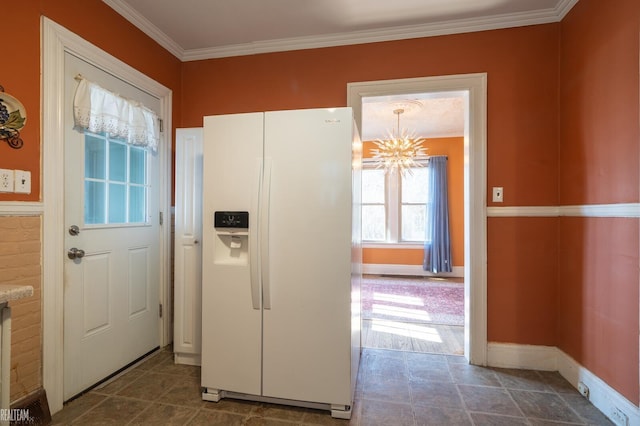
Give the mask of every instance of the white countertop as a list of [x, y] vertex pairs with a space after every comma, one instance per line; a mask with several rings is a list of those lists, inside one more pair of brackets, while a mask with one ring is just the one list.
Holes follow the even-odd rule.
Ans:
[[33, 286], [23, 285], [0, 284], [0, 303], [4, 303], [32, 296], [33, 294]]

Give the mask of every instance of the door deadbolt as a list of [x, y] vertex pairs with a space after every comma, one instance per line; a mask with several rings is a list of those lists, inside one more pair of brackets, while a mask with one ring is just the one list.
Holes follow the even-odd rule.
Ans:
[[80, 230], [78, 226], [76, 225], [71, 225], [68, 230], [69, 234], [73, 236], [77, 236], [80, 232]]

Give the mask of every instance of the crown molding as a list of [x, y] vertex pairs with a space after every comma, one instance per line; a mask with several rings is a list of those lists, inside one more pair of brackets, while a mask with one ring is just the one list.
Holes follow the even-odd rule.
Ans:
[[564, 0], [559, 3], [555, 9], [557, 15], [559, 19], [557, 20], [560, 21], [564, 19], [564, 18], [573, 7], [577, 4], [579, 0]]
[[455, 34], [551, 23], [560, 21], [579, 0], [561, 0], [554, 8], [535, 11], [446, 21], [431, 24], [415, 25], [364, 31], [262, 41], [217, 47], [185, 50], [137, 11], [128, 5], [125, 0], [101, 0], [183, 62], [208, 59], [297, 50], [350, 45]]
[[182, 61], [185, 52], [183, 48], [145, 17], [123, 0], [101, 0], [106, 4], [156, 42], [176, 57]]
[[501, 29], [558, 22], [562, 19], [560, 12], [566, 13], [578, 0], [562, 0], [556, 8], [536, 11], [508, 14], [479, 18], [460, 19], [428, 24], [406, 26], [364, 31], [263, 41], [219, 47], [186, 50], [181, 60], [189, 61], [295, 50], [310, 49], [350, 45], [429, 37]]

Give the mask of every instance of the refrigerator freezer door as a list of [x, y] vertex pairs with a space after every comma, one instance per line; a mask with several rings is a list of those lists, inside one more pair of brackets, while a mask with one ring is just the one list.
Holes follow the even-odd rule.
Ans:
[[269, 240], [269, 291], [270, 309], [263, 312], [263, 396], [346, 405], [351, 404], [350, 392], [351, 302], [351, 264], [352, 176], [351, 172], [352, 150], [352, 115], [350, 109], [340, 108], [333, 110], [309, 110], [266, 112], [265, 117], [265, 158], [272, 161], [268, 228]]
[[[204, 118], [203, 189], [203, 248], [202, 319], [202, 356], [201, 383], [203, 387], [259, 395], [261, 391], [261, 343], [262, 339], [261, 310], [252, 306], [252, 290], [260, 284], [251, 279], [251, 269], [257, 270], [257, 246], [258, 214], [257, 210], [261, 180], [261, 167], [263, 155], [263, 113], [252, 113], [223, 116], [212, 116]], [[249, 225], [248, 232], [234, 240], [233, 236], [217, 232], [214, 226], [214, 215], [215, 211], [238, 211], [249, 212]], [[242, 245], [248, 244], [248, 253]], [[234, 257], [236, 251], [243, 255]]]

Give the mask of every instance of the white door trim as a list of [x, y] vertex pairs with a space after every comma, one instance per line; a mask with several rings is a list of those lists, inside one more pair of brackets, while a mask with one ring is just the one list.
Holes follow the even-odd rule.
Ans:
[[71, 52], [128, 83], [160, 99], [161, 107], [160, 116], [164, 123], [159, 149], [160, 161], [160, 210], [164, 217], [160, 246], [160, 302], [165, 307], [160, 326], [160, 345], [166, 345], [171, 338], [170, 315], [170, 260], [171, 146], [171, 121], [172, 91], [47, 18], [43, 16], [42, 21], [42, 142], [43, 187], [42, 197], [44, 206], [43, 233], [43, 381], [52, 414], [62, 409], [63, 401], [63, 325], [64, 199], [62, 190], [64, 179], [64, 52]]
[[444, 91], [467, 91], [469, 95], [469, 112], [465, 118], [464, 155], [465, 153], [464, 172], [465, 264], [465, 355], [470, 363], [477, 365], [487, 365], [487, 241], [486, 228], [487, 218], [486, 201], [487, 77], [486, 73], [456, 75], [350, 83], [347, 86], [348, 93], [347, 105], [353, 107], [357, 128], [362, 128], [362, 97]]

